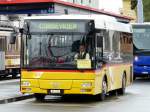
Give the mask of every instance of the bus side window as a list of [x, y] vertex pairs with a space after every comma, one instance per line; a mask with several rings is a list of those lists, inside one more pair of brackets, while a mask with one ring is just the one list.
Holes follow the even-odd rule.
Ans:
[[[114, 32], [112, 39], [112, 45], [113, 55], [113, 59], [118, 60], [119, 60], [121, 59], [120, 54], [121, 56], [120, 51], [121, 53], [120, 49], [120, 45], [121, 41], [120, 38], [121, 34], [118, 32]], [[127, 39], [126, 42], [128, 41]]]
[[6, 49], [6, 43], [5, 45], [6, 41], [6, 37], [4, 36], [5, 37], [0, 37], [0, 51], [5, 51]]
[[103, 37], [101, 33], [97, 33], [96, 36], [96, 58], [99, 60], [101, 60], [103, 55]]
[[125, 40], [125, 39], [129, 41], [123, 41], [120, 46], [121, 52], [121, 56], [125, 62], [129, 62], [132, 61], [133, 48], [132, 39], [132, 35], [128, 33], [121, 33], [121, 38], [120, 36], [121, 40]]

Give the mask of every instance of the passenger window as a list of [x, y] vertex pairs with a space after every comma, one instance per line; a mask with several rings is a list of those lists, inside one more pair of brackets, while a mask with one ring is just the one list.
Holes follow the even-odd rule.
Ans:
[[120, 33], [116, 32], [114, 32], [114, 34], [112, 38], [113, 38], [112, 41], [113, 55], [114, 59], [120, 59], [121, 58], [120, 55]]
[[97, 33], [96, 36], [96, 56], [97, 58], [101, 58], [102, 57], [103, 47], [103, 35], [101, 33]]

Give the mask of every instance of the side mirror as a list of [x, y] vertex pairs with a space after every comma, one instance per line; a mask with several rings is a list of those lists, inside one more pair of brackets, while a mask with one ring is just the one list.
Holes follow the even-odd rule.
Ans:
[[103, 60], [105, 59], [98, 57], [96, 59], [98, 63], [101, 63], [106, 64], [106, 61]]
[[103, 36], [97, 36], [97, 47], [98, 47], [102, 48], [103, 46]]
[[12, 33], [11, 34], [9, 42], [11, 44], [15, 44], [17, 36], [18, 35], [14, 32]]
[[20, 28], [19, 31], [22, 35], [24, 31], [24, 29], [22, 28]]

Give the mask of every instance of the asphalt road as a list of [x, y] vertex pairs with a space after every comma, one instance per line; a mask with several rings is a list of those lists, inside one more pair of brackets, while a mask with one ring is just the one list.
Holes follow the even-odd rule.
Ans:
[[103, 102], [99, 101], [95, 101], [95, 99], [91, 97], [87, 96], [86, 97], [80, 96], [71, 96], [64, 99], [58, 96], [48, 96], [44, 102], [36, 102], [34, 98], [17, 102], [5, 104], [1, 104], [0, 107], [1, 112], [46, 112], [76, 112], [74, 111], [83, 112], [150, 112], [150, 79], [138, 79], [140, 80], [136, 80], [132, 86], [128, 87], [125, 95], [123, 96], [110, 96], [104, 101]]
[[1, 79], [0, 84], [0, 100], [5, 99], [12, 97], [18, 96], [21, 95], [20, 88], [20, 79], [14, 79], [10, 80], [4, 80], [2, 81]]

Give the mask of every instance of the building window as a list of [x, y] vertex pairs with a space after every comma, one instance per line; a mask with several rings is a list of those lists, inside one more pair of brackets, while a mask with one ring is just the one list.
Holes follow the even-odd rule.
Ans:
[[91, 0], [89, 0], [89, 3], [91, 3]]
[[64, 9], [64, 12], [67, 16], [68, 12], [68, 9]]

